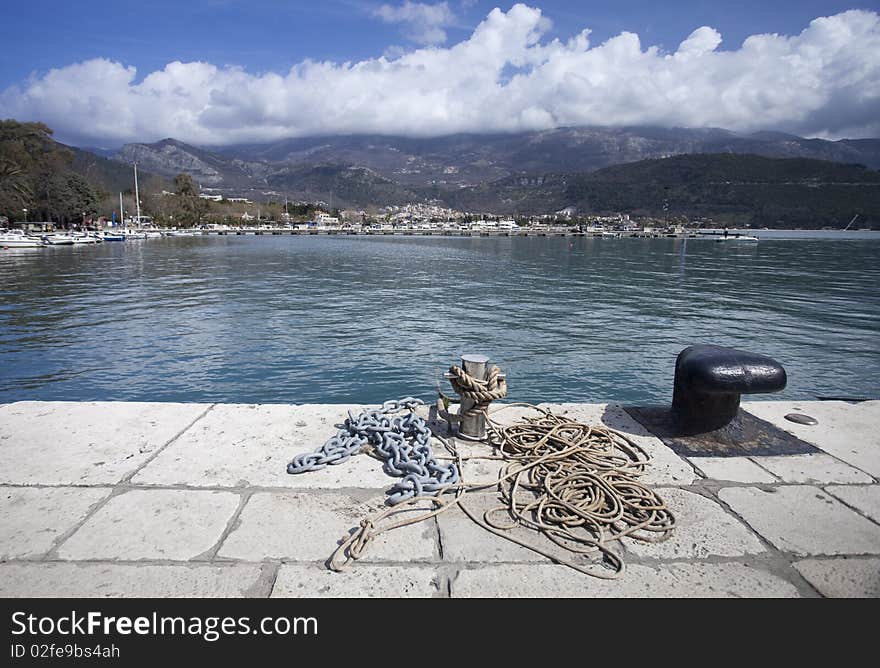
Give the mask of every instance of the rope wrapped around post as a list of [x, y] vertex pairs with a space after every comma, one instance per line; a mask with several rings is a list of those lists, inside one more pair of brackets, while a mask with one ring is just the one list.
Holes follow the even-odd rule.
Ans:
[[486, 380], [473, 377], [460, 367], [455, 365], [449, 368], [449, 380], [455, 393], [465, 399], [469, 399], [474, 402], [474, 406], [467, 412], [458, 414], [460, 418], [469, 415], [475, 415], [486, 412], [490, 403], [495, 400], [507, 397], [507, 382], [500, 369], [496, 366], [489, 367]]

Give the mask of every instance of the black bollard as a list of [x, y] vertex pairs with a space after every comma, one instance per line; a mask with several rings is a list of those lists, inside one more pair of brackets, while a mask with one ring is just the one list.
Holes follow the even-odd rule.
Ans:
[[630, 415], [677, 453], [686, 456], [765, 456], [819, 452], [818, 448], [739, 408], [741, 395], [777, 392], [785, 388], [788, 378], [782, 365], [768, 356], [715, 345], [693, 345], [681, 351], [676, 359], [672, 406], [633, 406], [624, 408]]
[[778, 392], [785, 388], [787, 380], [786, 373], [782, 365], [767, 356], [714, 345], [695, 345], [684, 349], [678, 356], [676, 361], [672, 410], [682, 435], [700, 434], [722, 428], [735, 419], [739, 411], [741, 394], [746, 394]]

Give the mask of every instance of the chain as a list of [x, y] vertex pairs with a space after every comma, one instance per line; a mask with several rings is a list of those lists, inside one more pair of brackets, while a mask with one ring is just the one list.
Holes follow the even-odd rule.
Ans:
[[[317, 470], [346, 461], [353, 455], [371, 450], [384, 460], [383, 469], [388, 475], [403, 478], [389, 489], [387, 503], [393, 505], [418, 496], [431, 496], [459, 482], [459, 471], [455, 464], [439, 465], [434, 457], [430, 444], [432, 434], [425, 420], [412, 411], [425, 403], [419, 399], [407, 397], [403, 399], [386, 401], [379, 409], [363, 412], [356, 416], [350, 410], [342, 428], [316, 451], [296, 456], [287, 466], [288, 473], [296, 474]], [[401, 411], [409, 411], [406, 415], [390, 415]]]

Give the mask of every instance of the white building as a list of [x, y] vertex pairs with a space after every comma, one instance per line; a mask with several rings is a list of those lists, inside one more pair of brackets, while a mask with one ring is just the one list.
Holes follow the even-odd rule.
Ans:
[[315, 221], [318, 226], [333, 226], [339, 224], [339, 219], [328, 214], [322, 212], [317, 214]]

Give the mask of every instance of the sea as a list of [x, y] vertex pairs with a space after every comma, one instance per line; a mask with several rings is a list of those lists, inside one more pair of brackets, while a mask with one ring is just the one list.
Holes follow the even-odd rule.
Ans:
[[759, 243], [670, 238], [338, 236], [195, 236], [47, 248], [0, 250], [0, 403], [29, 400], [261, 403], [376, 403], [409, 395], [432, 401], [439, 389], [451, 392], [442, 374], [464, 354], [485, 354], [508, 375], [509, 400], [531, 402], [618, 402], [628, 404], [663, 404], [671, 400], [676, 354], [692, 344], [716, 344], [771, 356], [786, 368], [789, 385], [773, 398], [797, 400], [824, 398], [880, 399], [880, 232], [814, 232], [758, 231]]

